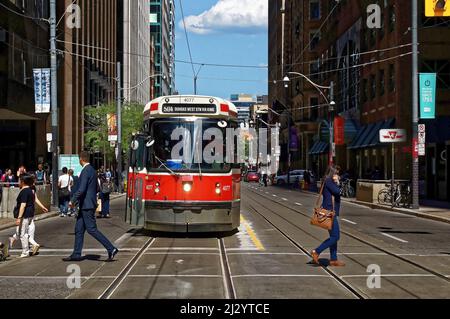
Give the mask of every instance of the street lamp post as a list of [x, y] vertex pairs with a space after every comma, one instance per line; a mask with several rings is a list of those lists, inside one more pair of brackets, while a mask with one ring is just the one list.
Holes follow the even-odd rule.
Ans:
[[[300, 76], [308, 81], [312, 86], [316, 88], [321, 95], [329, 106], [330, 119], [328, 127], [329, 129], [329, 136], [330, 134], [329, 141], [330, 145], [329, 158], [329, 164], [332, 165], [334, 161], [334, 143], [333, 134], [334, 136], [333, 123], [334, 119], [333, 114], [335, 110], [334, 108], [336, 104], [334, 100], [334, 82], [332, 81], [330, 82], [330, 86], [322, 86], [314, 82], [302, 73], [294, 72], [286, 72], [289, 74]], [[330, 91], [330, 98], [328, 99], [321, 89], [326, 89]], [[286, 87], [290, 81], [289, 77], [285, 76], [283, 80]]]

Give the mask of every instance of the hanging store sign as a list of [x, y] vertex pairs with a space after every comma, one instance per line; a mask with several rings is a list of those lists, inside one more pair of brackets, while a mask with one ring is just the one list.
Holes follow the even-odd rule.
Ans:
[[334, 134], [335, 144], [338, 146], [344, 145], [345, 143], [345, 134], [344, 130], [345, 124], [345, 120], [343, 117], [339, 117], [339, 116], [334, 119]]
[[402, 129], [388, 129], [386, 130], [380, 130], [380, 142], [383, 143], [399, 143], [406, 142], [407, 137], [406, 130]]
[[436, 103], [436, 73], [421, 73], [420, 76], [420, 119], [435, 119]]
[[33, 72], [34, 83], [35, 105], [35, 113], [38, 114], [46, 113], [50, 113], [51, 103], [51, 76], [50, 69], [34, 69]]

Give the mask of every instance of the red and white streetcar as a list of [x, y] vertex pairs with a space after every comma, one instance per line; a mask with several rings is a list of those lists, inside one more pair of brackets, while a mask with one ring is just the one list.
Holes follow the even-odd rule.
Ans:
[[[236, 146], [232, 144], [232, 156], [225, 156], [227, 149], [225, 142], [228, 130], [238, 128], [237, 109], [232, 103], [216, 97], [192, 96], [167, 96], [151, 101], [144, 109], [144, 129], [142, 134], [134, 135], [131, 142], [130, 151], [127, 197], [127, 222], [153, 231], [174, 232], [219, 232], [236, 230], [240, 224], [241, 169], [236, 160]], [[209, 155], [216, 159], [222, 156], [224, 161], [207, 159]]]

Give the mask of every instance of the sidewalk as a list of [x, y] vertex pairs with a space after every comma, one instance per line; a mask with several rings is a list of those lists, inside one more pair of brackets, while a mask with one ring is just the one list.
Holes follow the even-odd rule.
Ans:
[[[35, 221], [38, 221], [47, 219], [59, 216], [58, 212], [58, 208], [52, 206], [50, 212], [48, 213], [39, 215], [35, 217]], [[10, 218], [0, 218], [0, 231], [15, 227], [15, 220]], [[126, 196], [126, 194], [111, 194], [110, 199], [111, 201]]]
[[[353, 198], [342, 198], [343, 201], [368, 207], [373, 209], [377, 209], [410, 215], [418, 217], [432, 220], [446, 223], [450, 224], [450, 208], [446, 207], [441, 208], [437, 207], [433, 207], [424, 205], [421, 205], [419, 210], [415, 210], [406, 208], [391, 208], [390, 206], [377, 204], [378, 203], [371, 203], [359, 201]], [[301, 192], [312, 194], [316, 195], [318, 193], [303, 190], [295, 189]]]

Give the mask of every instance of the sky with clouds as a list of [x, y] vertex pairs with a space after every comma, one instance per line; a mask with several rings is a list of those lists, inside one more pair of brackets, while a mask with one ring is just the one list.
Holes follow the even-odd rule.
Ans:
[[[266, 66], [268, 62], [268, 38], [267, 34], [268, 18], [268, 0], [181, 0], [184, 11], [185, 23], [190, 43], [193, 60], [200, 63]], [[217, 96], [229, 99], [231, 94], [246, 93], [257, 95], [266, 94], [268, 88], [267, 69], [237, 68], [229, 68], [205, 66], [200, 71], [197, 82], [198, 94]], [[187, 46], [183, 20], [179, 0], [175, 0], [176, 9], [176, 60], [189, 61], [189, 52]], [[193, 94], [194, 90], [193, 72], [191, 64], [177, 62], [175, 71], [176, 75], [176, 87], [180, 94]], [[195, 66], [196, 71], [201, 66]]]

